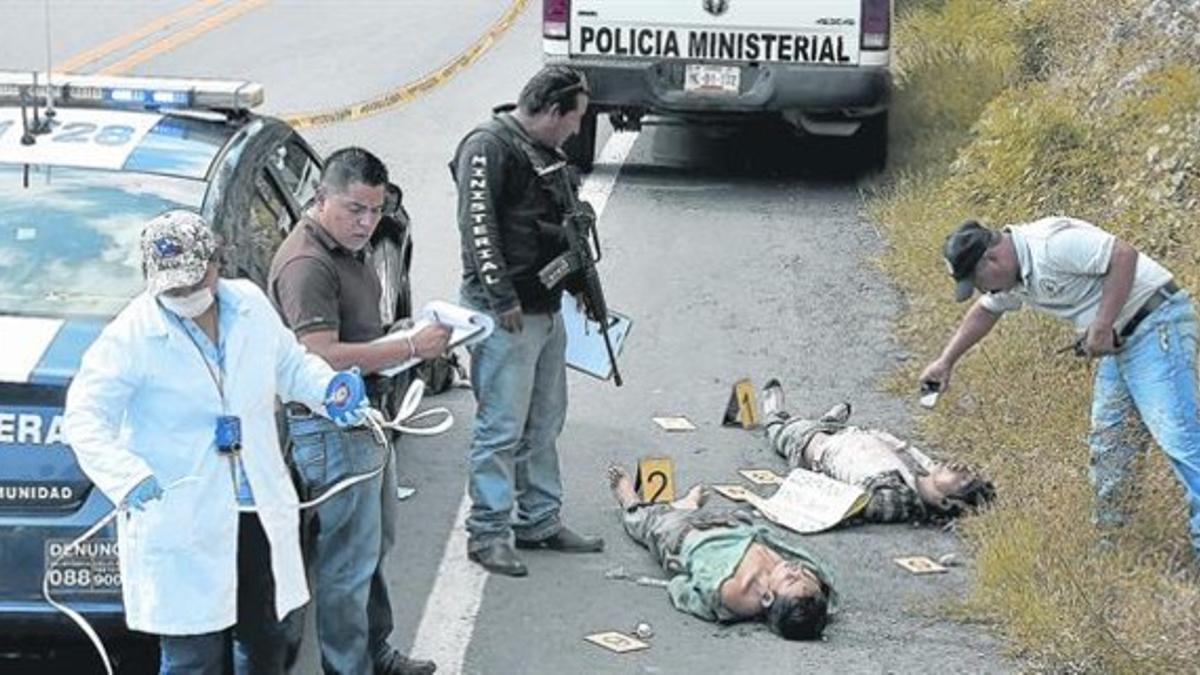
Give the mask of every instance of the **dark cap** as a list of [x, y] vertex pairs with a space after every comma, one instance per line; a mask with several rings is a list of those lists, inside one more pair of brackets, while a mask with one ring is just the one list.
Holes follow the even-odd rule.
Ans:
[[960, 225], [946, 238], [943, 249], [943, 254], [950, 272], [956, 282], [955, 296], [956, 302], [962, 302], [970, 298], [975, 290], [973, 278], [977, 265], [987, 250], [998, 237], [998, 233], [988, 229], [975, 220], [967, 220]]

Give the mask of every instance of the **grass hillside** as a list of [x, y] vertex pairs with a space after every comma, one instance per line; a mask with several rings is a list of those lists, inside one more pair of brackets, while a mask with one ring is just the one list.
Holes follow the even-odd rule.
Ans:
[[[919, 370], [937, 355], [967, 307], [951, 302], [952, 285], [939, 254], [943, 237], [967, 216], [998, 226], [1061, 213], [1089, 220], [1125, 239], [1170, 268], [1183, 287], [1200, 291], [1200, 4], [1194, 0], [915, 0], [899, 5], [896, 36], [898, 89], [893, 111], [893, 177], [871, 199], [872, 216], [885, 228], [890, 246], [881, 262], [909, 300], [897, 329], [915, 357], [894, 377], [896, 390], [912, 395]], [[993, 334], [959, 363], [953, 384], [939, 408], [919, 418], [922, 433], [934, 445], [987, 469], [1002, 493], [998, 508], [960, 523], [960, 532], [975, 556], [973, 591], [956, 610], [966, 617], [987, 620], [1036, 668], [1058, 672], [1195, 673], [1200, 667], [1200, 576], [1186, 532], [1187, 509], [1169, 464], [1153, 442], [1137, 463], [1138, 490], [1127, 497], [1133, 520], [1105, 545], [1090, 519], [1087, 434], [1093, 363], [1054, 353], [1073, 339], [1068, 326], [1025, 310], [1006, 316]]]

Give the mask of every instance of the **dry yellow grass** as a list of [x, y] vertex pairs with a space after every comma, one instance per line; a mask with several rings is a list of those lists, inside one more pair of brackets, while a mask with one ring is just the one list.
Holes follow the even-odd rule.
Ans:
[[[910, 301], [897, 330], [917, 358], [892, 379], [896, 390], [911, 393], [919, 368], [939, 351], [966, 308], [954, 304], [939, 252], [943, 237], [961, 218], [976, 217], [998, 226], [1062, 212], [1089, 220], [1127, 239], [1171, 268], [1184, 287], [1200, 289], [1200, 228], [1195, 224], [1200, 188], [1200, 54], [1186, 29], [1173, 36], [1145, 19], [1150, 0], [932, 0], [902, 5], [897, 32], [899, 90], [894, 110], [896, 173], [872, 201], [873, 216], [887, 230], [889, 249], [881, 262]], [[1167, 461], [1152, 443], [1137, 467], [1139, 489], [1128, 497], [1133, 519], [1104, 546], [1089, 519], [1091, 504], [1086, 437], [1093, 365], [1054, 352], [1072, 340], [1068, 327], [1025, 311], [1006, 317], [994, 334], [961, 362], [942, 407], [918, 420], [924, 435], [946, 451], [982, 465], [997, 481], [1003, 499], [993, 511], [964, 521], [959, 531], [975, 556], [973, 591], [953, 612], [991, 620], [1033, 669], [1066, 672], [1173, 673], [1200, 670], [1200, 590], [1186, 530], [1186, 506]]]

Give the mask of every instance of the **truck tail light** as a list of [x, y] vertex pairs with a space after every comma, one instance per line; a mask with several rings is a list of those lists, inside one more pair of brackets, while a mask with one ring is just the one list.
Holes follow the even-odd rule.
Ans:
[[891, 0], [861, 0], [861, 28], [860, 45], [862, 49], [881, 50], [888, 50], [891, 24]]
[[544, 38], [564, 39], [568, 38], [568, 32], [570, 9], [570, 0], [543, 0], [543, 34]]

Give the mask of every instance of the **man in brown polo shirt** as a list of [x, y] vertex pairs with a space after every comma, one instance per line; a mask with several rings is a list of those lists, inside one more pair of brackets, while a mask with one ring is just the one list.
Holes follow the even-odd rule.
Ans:
[[[382, 215], [388, 176], [382, 161], [363, 149], [350, 147], [334, 152], [327, 160], [314, 205], [280, 247], [273, 260], [269, 280], [270, 295], [291, 329], [308, 349], [341, 370], [356, 365], [366, 377], [369, 392], [376, 406], [382, 382], [371, 374], [415, 356], [432, 359], [445, 349], [450, 331], [443, 326], [430, 326], [406, 341], [370, 344], [386, 332], [380, 317], [381, 282], [364, 252]], [[391, 608], [382, 574], [382, 559], [393, 540], [394, 496], [384, 487], [394, 485], [390, 468], [381, 475], [351, 487], [317, 507], [312, 545], [318, 636], [323, 667], [327, 673], [433, 673], [433, 662], [410, 660], [386, 643], [392, 628]], [[365, 428], [343, 430], [304, 409], [289, 408], [288, 419], [293, 459], [301, 481], [302, 498], [312, 498], [343, 478], [377, 469], [386, 461], [386, 454]]]

